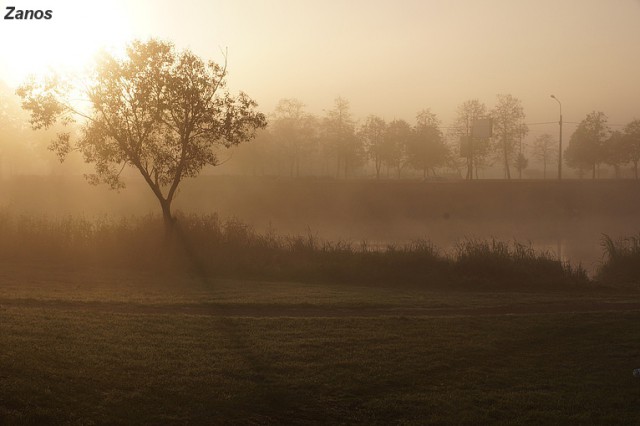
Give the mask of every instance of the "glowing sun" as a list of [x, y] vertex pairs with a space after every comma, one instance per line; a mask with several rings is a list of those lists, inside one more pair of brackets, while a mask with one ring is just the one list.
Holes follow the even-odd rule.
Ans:
[[[20, 9], [50, 11], [51, 19], [5, 20], [0, 21], [0, 40], [2, 40], [2, 54], [0, 58], [0, 79], [14, 86], [20, 84], [29, 74], [42, 74], [50, 68], [65, 72], [81, 71], [90, 61], [100, 48], [120, 48], [132, 39], [133, 26], [119, 1], [101, 2], [92, 2], [84, 0], [62, 0], [57, 2], [44, 1], [16, 2], [15, 8]], [[2, 6], [3, 15], [7, 12], [6, 5]]]

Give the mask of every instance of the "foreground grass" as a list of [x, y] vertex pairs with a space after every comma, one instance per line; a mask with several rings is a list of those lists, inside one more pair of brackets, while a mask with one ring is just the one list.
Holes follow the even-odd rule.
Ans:
[[[639, 366], [638, 351], [640, 311], [588, 312], [575, 306], [605, 300], [613, 305], [640, 300], [637, 294], [436, 292], [417, 289], [295, 283], [215, 280], [206, 282], [187, 276], [160, 277], [126, 271], [0, 265], [0, 424], [395, 424], [638, 424], [640, 417], [637, 410], [639, 382], [630, 373]], [[187, 314], [172, 308], [184, 304], [269, 307], [268, 315]], [[464, 309], [506, 306], [515, 307], [514, 315], [475, 314]], [[521, 315], [525, 308], [558, 304], [560, 313]], [[316, 313], [349, 306], [354, 315], [329, 318]], [[279, 316], [290, 306], [303, 307], [298, 317]], [[167, 308], [159, 313], [143, 313], [148, 306]], [[452, 310], [444, 317], [428, 316], [442, 309]], [[388, 309], [383, 317], [370, 312], [380, 307]]]
[[11, 308], [0, 312], [0, 424], [177, 424], [246, 423], [477, 424], [638, 424], [638, 382], [630, 374], [637, 365], [640, 313], [610, 314], [562, 314], [543, 316], [423, 318], [228, 318], [181, 315], [147, 315], [53, 311]]

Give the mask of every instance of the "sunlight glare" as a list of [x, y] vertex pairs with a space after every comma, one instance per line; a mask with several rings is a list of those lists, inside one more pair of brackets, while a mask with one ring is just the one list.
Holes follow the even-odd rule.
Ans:
[[52, 20], [28, 21], [4, 21], [0, 29], [0, 39], [20, 41], [3, 45], [3, 59], [0, 63], [0, 74], [5, 78], [5, 82], [15, 87], [32, 74], [39, 75], [44, 73], [49, 69], [72, 73], [82, 71], [101, 48], [118, 49], [132, 39], [133, 26], [119, 1], [101, 3], [98, 9], [94, 3], [78, 0], [66, 0], [57, 2], [37, 2], [29, 3], [29, 8], [54, 11]]

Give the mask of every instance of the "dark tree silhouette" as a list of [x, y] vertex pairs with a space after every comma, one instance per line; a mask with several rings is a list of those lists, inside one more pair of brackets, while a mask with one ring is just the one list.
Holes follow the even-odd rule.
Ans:
[[131, 42], [122, 58], [104, 52], [84, 81], [64, 80], [55, 75], [41, 80], [30, 79], [16, 91], [23, 100], [23, 107], [31, 113], [32, 128], [47, 128], [57, 121], [70, 122], [79, 119], [83, 122], [81, 136], [74, 141], [69, 133], [63, 133], [49, 146], [63, 160], [72, 150], [80, 151], [86, 162], [95, 165], [95, 173], [87, 177], [91, 184], [106, 183], [113, 188], [124, 188], [120, 175], [125, 167], [132, 167], [140, 173], [160, 203], [167, 233], [172, 230], [174, 221], [170, 208], [179, 185], [184, 178], [197, 176], [204, 166], [218, 164], [216, 150], [220, 147], [230, 147], [253, 138], [257, 129], [267, 126], [265, 116], [254, 109], [258, 105], [243, 92], [233, 97], [226, 89], [226, 66], [204, 61], [188, 50], [178, 51], [170, 42], [152, 40]]
[[592, 169], [592, 178], [595, 179], [597, 166], [603, 161], [603, 147], [604, 141], [610, 136], [610, 130], [607, 124], [607, 116], [602, 112], [598, 112], [594, 111], [581, 121], [570, 139], [569, 145], [565, 151], [565, 157], [567, 164], [571, 167], [583, 170], [588, 169]]
[[620, 178], [620, 167], [630, 161], [630, 160], [627, 150], [627, 142], [622, 132], [618, 131], [613, 131], [603, 145], [602, 154], [602, 161], [614, 168], [615, 178]]
[[424, 179], [428, 176], [429, 171], [435, 172], [435, 168], [446, 164], [449, 154], [447, 145], [445, 143], [443, 135], [440, 129], [440, 121], [435, 114], [428, 109], [420, 111], [417, 115], [417, 124], [408, 145], [407, 151], [409, 163], [416, 169], [422, 170]]

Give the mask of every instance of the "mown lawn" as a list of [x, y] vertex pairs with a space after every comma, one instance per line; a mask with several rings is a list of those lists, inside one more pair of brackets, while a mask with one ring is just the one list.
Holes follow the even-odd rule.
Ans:
[[[487, 315], [409, 316], [400, 308], [396, 316], [278, 317], [278, 308], [303, 302], [307, 292], [309, 306], [338, 306], [342, 298], [353, 307], [392, 306], [482, 306], [505, 303], [527, 304], [585, 298], [565, 294], [515, 295], [416, 292], [376, 289], [285, 284], [222, 282], [213, 290], [141, 286], [138, 294], [120, 280], [112, 279], [114, 292], [105, 287], [109, 274], [76, 290], [78, 301], [118, 301], [123, 292], [137, 303], [128, 310], [93, 309], [94, 304], [68, 309], [55, 303], [73, 299], [75, 282], [86, 275], [49, 273], [50, 287], [44, 286], [45, 277], [32, 276], [24, 286], [5, 277], [0, 312], [0, 424], [430, 424], [639, 424], [640, 382], [630, 373], [640, 366], [640, 311], [624, 311], [512, 315]], [[183, 291], [186, 300], [216, 300], [221, 303], [245, 303], [270, 303], [272, 310], [268, 316], [191, 315], [169, 309], [160, 313], [138, 313], [138, 307], [184, 300], [169, 296]], [[26, 297], [35, 303], [22, 305], [9, 303]]]

